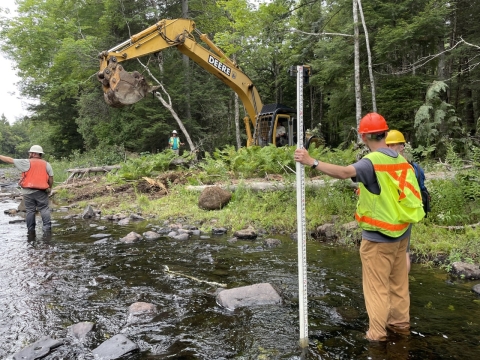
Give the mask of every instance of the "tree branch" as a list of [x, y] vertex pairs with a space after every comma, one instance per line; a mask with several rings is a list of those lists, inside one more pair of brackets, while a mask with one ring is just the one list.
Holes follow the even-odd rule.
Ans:
[[336, 33], [327, 33], [329, 32], [313, 33], [306, 32], [293, 28], [291, 28], [290, 31], [292, 32], [296, 32], [307, 35], [318, 36], [340, 36], [349, 37], [353, 37], [355, 36], [350, 34]]

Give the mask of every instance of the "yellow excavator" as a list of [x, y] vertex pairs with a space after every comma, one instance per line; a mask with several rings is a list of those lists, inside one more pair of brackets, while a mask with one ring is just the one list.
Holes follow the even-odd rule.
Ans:
[[[196, 29], [194, 21], [187, 19], [174, 19], [170, 20], [162, 20], [133, 36], [128, 40], [110, 49], [99, 54], [100, 62], [100, 70], [97, 74], [97, 79], [102, 83], [105, 101], [111, 106], [120, 107], [136, 103], [158, 87], [150, 86], [142, 75], [136, 71], [130, 73], [126, 71], [120, 63], [133, 59], [160, 52], [166, 48], [175, 47], [207, 71], [215, 76], [237, 93], [243, 104], [248, 115], [244, 119], [247, 137], [247, 146], [255, 145], [264, 146], [272, 143], [277, 146], [288, 145], [293, 145], [297, 142], [296, 135], [296, 110], [280, 104], [263, 104], [255, 86], [247, 75], [243, 73], [235, 62], [227, 57], [207, 36]], [[199, 43], [194, 34], [211, 49], [209, 50]], [[314, 137], [307, 139], [305, 146], [314, 140]], [[255, 131], [252, 135], [252, 126]], [[283, 132], [281, 126], [285, 128]]]

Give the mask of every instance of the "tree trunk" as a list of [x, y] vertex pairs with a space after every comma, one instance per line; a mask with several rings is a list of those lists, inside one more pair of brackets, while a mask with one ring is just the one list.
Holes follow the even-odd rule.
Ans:
[[[184, 84], [186, 101], [185, 104], [185, 119], [192, 119], [191, 112], [191, 100], [190, 102], [191, 94], [190, 63], [190, 58], [186, 55], [182, 55], [182, 59], [184, 67], [185, 75]], [[188, 19], [188, 0], [182, 0], [182, 18]]]
[[[196, 152], [196, 148], [190, 137], [188, 132], [183, 124], [183, 123], [173, 108], [171, 101], [171, 98], [168, 93], [158, 79], [155, 78], [148, 67], [141, 62], [139, 58], [137, 60], [154, 81], [158, 84], [160, 89], [162, 93], [155, 91], [155, 96], [160, 100], [164, 107], [168, 109], [178, 124], [180, 129], [185, 137], [189, 145], [191, 153]], [[164, 93], [168, 100], [168, 101], [163, 98], [162, 94]]]
[[[234, 113], [235, 131], [235, 135], [237, 147], [237, 150], [241, 148], [242, 144], [241, 144], [240, 123], [240, 111], [239, 98], [238, 94], [234, 91]], [[232, 57], [232, 59], [236, 64], [236, 56], [235, 53]]]
[[446, 79], [445, 72], [445, 65], [446, 67], [445, 60], [445, 52], [444, 39], [438, 37], [437, 42], [437, 53], [440, 54], [438, 63], [437, 68], [437, 79], [443, 81]]
[[191, 152], [195, 152], [195, 146], [192, 141], [183, 123], [173, 108], [172, 104], [171, 103], [171, 99], [169, 95], [166, 91], [162, 84], [159, 83], [160, 87], [160, 88], [165, 95], [168, 99], [168, 101], [165, 100], [160, 92], [155, 92], [155, 96], [160, 100], [164, 107], [168, 109], [178, 124], [180, 129], [185, 137], [189, 145], [190, 149]]
[[367, 29], [362, 8], [361, 1], [362, 0], [356, 0], [358, 5], [358, 7], [360, 14], [365, 35], [367, 53], [368, 61], [368, 66], [369, 72], [370, 82], [372, 97], [372, 110], [373, 112], [377, 112], [376, 100], [375, 83], [373, 75], [372, 63], [371, 56], [371, 52], [370, 48], [369, 43], [368, 29]]
[[239, 104], [239, 98], [237, 93], [234, 93], [234, 111], [235, 129], [237, 148], [237, 150], [241, 148], [241, 137], [240, 133]]
[[[362, 107], [361, 94], [360, 74], [359, 53], [359, 41], [358, 18], [358, 12], [357, 1], [353, 0], [353, 11], [354, 33], [354, 68], [355, 88], [356, 110], [356, 119], [357, 129], [358, 129], [361, 118]], [[362, 142], [360, 134], [358, 132], [357, 137], [357, 142], [360, 143]]]
[[310, 129], [313, 129], [314, 127], [314, 98], [313, 94], [314, 90], [313, 86], [310, 86], [310, 119]]

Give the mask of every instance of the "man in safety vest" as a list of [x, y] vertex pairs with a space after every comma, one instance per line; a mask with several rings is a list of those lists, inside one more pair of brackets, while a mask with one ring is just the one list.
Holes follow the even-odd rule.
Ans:
[[408, 334], [410, 326], [409, 308], [410, 304], [408, 274], [405, 254], [411, 231], [411, 224], [418, 222], [424, 217], [424, 212], [419, 187], [413, 169], [403, 157], [386, 146], [385, 139], [388, 129], [385, 119], [377, 113], [369, 113], [361, 119], [358, 130], [363, 141], [371, 152], [354, 164], [347, 166], [342, 166], [321, 162], [312, 158], [304, 148], [295, 150], [294, 160], [335, 178], [344, 179], [350, 178], [359, 184], [360, 190], [355, 217], [362, 230], [362, 240], [360, 248], [360, 255], [362, 262], [362, 276], [364, 297], [369, 320], [369, 327], [365, 338], [371, 341], [385, 341], [387, 337], [387, 328], [398, 333]]
[[[422, 197], [423, 207], [426, 213], [430, 211], [430, 195], [425, 185], [425, 176], [424, 171], [419, 164], [412, 161], [409, 161], [413, 168], [417, 179]], [[386, 142], [387, 146], [406, 158], [405, 151], [405, 147], [406, 141], [404, 135], [400, 131], [396, 130], [390, 130], [386, 138]], [[407, 265], [408, 273], [411, 267], [410, 252], [410, 242], [407, 247], [407, 251], [406, 255]]]
[[48, 193], [52, 187], [53, 183], [53, 171], [51, 165], [41, 158], [44, 153], [42, 147], [38, 145], [33, 145], [29, 151], [29, 159], [14, 159], [10, 157], [0, 155], [0, 160], [10, 164], [14, 164], [17, 169], [23, 172], [19, 184], [21, 187], [26, 209], [26, 222], [29, 235], [35, 235], [35, 215], [37, 208], [42, 216], [44, 234], [51, 232], [51, 219]]
[[177, 134], [177, 130], [173, 130], [172, 135], [169, 139], [169, 147], [177, 154], [175, 155], [179, 155], [179, 150], [181, 145], [184, 145], [184, 143], [181, 143], [180, 139]]

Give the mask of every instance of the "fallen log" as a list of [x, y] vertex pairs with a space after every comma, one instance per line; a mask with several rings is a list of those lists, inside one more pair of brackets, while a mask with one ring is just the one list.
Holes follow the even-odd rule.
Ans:
[[[277, 181], [272, 182], [256, 181], [246, 181], [235, 184], [225, 184], [192, 186], [186, 186], [187, 190], [195, 192], [202, 192], [205, 188], [213, 186], [218, 186], [226, 190], [233, 192], [239, 187], [245, 188], [249, 189], [253, 191], [273, 191], [289, 189], [296, 189], [296, 182], [289, 183]], [[338, 179], [333, 179], [325, 181], [320, 179], [312, 179], [305, 182], [306, 187], [318, 188], [335, 183]], [[347, 185], [353, 188], [357, 188], [356, 183], [350, 182]]]
[[103, 166], [97, 167], [81, 168], [71, 169], [65, 170], [69, 173], [71, 173], [65, 182], [66, 183], [68, 183], [76, 178], [77, 179], [82, 179], [89, 176], [91, 174], [97, 175], [98, 173], [102, 173], [104, 174], [116, 170], [120, 169], [120, 165], [113, 165], [111, 166]]

